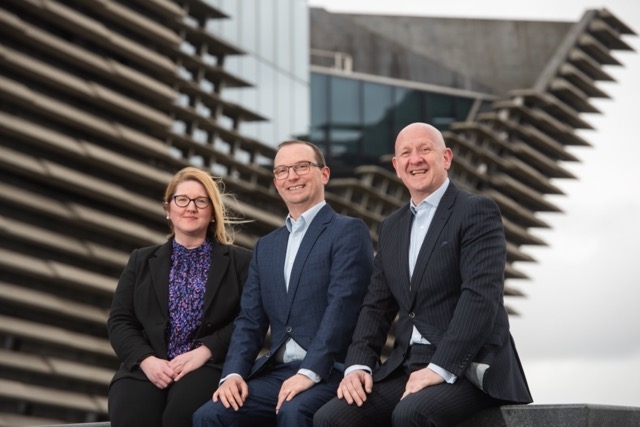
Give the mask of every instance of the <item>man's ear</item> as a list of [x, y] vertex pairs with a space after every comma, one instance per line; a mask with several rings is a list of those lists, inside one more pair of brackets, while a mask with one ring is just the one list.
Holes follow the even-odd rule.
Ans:
[[327, 184], [330, 178], [330, 170], [328, 166], [325, 166], [322, 170], [321, 172], [323, 177], [323, 184]]
[[400, 178], [399, 173], [398, 175], [397, 160], [395, 156], [393, 157], [392, 158], [392, 165], [394, 169], [396, 171], [396, 175], [399, 179]]

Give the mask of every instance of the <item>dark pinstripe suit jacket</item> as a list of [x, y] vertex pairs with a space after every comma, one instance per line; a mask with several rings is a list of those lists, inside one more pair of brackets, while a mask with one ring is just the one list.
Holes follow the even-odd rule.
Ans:
[[[317, 214], [307, 230], [295, 258], [287, 292], [284, 276], [284, 266], [289, 233], [284, 226], [263, 237], [256, 244], [241, 302], [241, 312], [236, 320], [229, 350], [222, 374], [222, 378], [231, 373], [237, 373], [246, 378], [260, 371], [270, 359], [291, 336], [307, 353], [300, 367], [314, 372], [326, 379], [336, 363], [343, 363], [346, 352], [373, 268], [373, 248], [368, 229], [362, 220], [337, 214], [329, 205], [325, 205]], [[271, 332], [271, 341], [268, 353], [256, 361], [256, 357], [262, 348], [268, 328]]]
[[[380, 381], [401, 365], [408, 349], [413, 325], [433, 344], [431, 358], [424, 363], [431, 362], [458, 376], [473, 374], [479, 363], [488, 365], [480, 388], [495, 398], [524, 403], [533, 401], [509, 329], [508, 316], [503, 304], [504, 271], [506, 256], [506, 243], [499, 210], [495, 203], [484, 197], [459, 190], [451, 182], [437, 209], [419, 253], [418, 259], [410, 283], [408, 253], [413, 216], [407, 204], [391, 215], [380, 225], [378, 250], [375, 260], [372, 282], [362, 308], [345, 365], [362, 364], [374, 369], [374, 381]], [[397, 314], [398, 318], [395, 345], [387, 361], [379, 366], [379, 355], [384, 345], [389, 328]]]

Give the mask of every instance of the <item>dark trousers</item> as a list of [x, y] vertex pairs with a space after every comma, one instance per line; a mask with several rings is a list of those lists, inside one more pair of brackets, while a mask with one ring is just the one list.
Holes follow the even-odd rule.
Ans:
[[269, 426], [290, 427], [311, 427], [313, 422], [313, 416], [318, 409], [336, 395], [338, 384], [342, 377], [342, 373], [334, 370], [328, 379], [324, 380], [305, 391], [295, 396], [291, 401], [283, 403], [277, 416], [275, 410], [278, 394], [284, 381], [297, 373], [300, 363], [295, 363], [275, 365], [264, 373], [252, 378], [248, 381], [249, 395], [241, 408], [236, 412], [231, 408], [227, 409], [220, 401], [216, 403], [209, 401], [202, 406], [194, 415], [193, 422], [194, 427], [245, 427], [265, 427]]
[[426, 367], [425, 362], [417, 363], [410, 353], [405, 364], [383, 380], [374, 383], [372, 391], [362, 406], [350, 405], [343, 399], [334, 398], [320, 409], [314, 417], [314, 427], [376, 427], [406, 427], [413, 426], [417, 427], [454, 426], [469, 417], [486, 408], [499, 405], [503, 402], [487, 395], [463, 377], [457, 379], [454, 384], [445, 383], [427, 387], [400, 400], [411, 372]]
[[216, 368], [206, 365], [185, 376], [165, 389], [159, 389], [147, 380], [139, 380], [131, 378], [123, 378], [116, 381], [110, 386], [108, 398], [109, 412], [112, 427], [191, 427], [193, 414], [201, 405], [210, 400], [219, 382], [221, 371]]

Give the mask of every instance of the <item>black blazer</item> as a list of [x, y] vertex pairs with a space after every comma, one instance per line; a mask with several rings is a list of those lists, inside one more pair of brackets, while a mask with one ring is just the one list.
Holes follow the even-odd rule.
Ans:
[[[374, 381], [382, 380], [401, 365], [408, 351], [413, 326], [433, 344], [424, 364], [431, 362], [458, 376], [477, 377], [478, 363], [488, 366], [479, 387], [493, 397], [513, 402], [528, 403], [532, 401], [524, 373], [509, 330], [508, 315], [503, 304], [504, 276], [506, 257], [506, 243], [500, 213], [496, 204], [488, 198], [459, 190], [450, 183], [436, 211], [419, 253], [413, 275], [410, 282], [408, 253], [413, 216], [407, 204], [391, 215], [380, 225], [379, 242], [371, 284], [361, 311], [345, 365], [363, 364], [373, 369]], [[381, 365], [379, 355], [385, 343], [389, 327], [398, 314], [395, 344], [387, 361]]]
[[[154, 355], [162, 359], [167, 359], [167, 345], [165, 335], [165, 329], [168, 323], [168, 284], [171, 261], [172, 239], [163, 244], [134, 250], [120, 278], [115, 292], [107, 325], [109, 338], [121, 365], [113, 378], [112, 382], [124, 377], [147, 379], [137, 364], [147, 355]], [[247, 276], [249, 263], [252, 255], [251, 251], [237, 246], [214, 243], [205, 294], [204, 313], [203, 319], [196, 338], [211, 350], [212, 358], [208, 363], [221, 369], [228, 348], [234, 320], [239, 311], [239, 304], [243, 286]]]

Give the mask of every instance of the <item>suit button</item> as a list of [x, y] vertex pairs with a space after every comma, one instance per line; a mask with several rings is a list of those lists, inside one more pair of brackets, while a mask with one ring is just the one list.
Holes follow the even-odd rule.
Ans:
[[415, 314], [414, 312], [410, 312], [408, 315], [410, 319], [411, 317], [411, 319], [415, 318]]
[[292, 328], [291, 326], [287, 326], [286, 328], [286, 332], [289, 333], [291, 333], [292, 329]]

